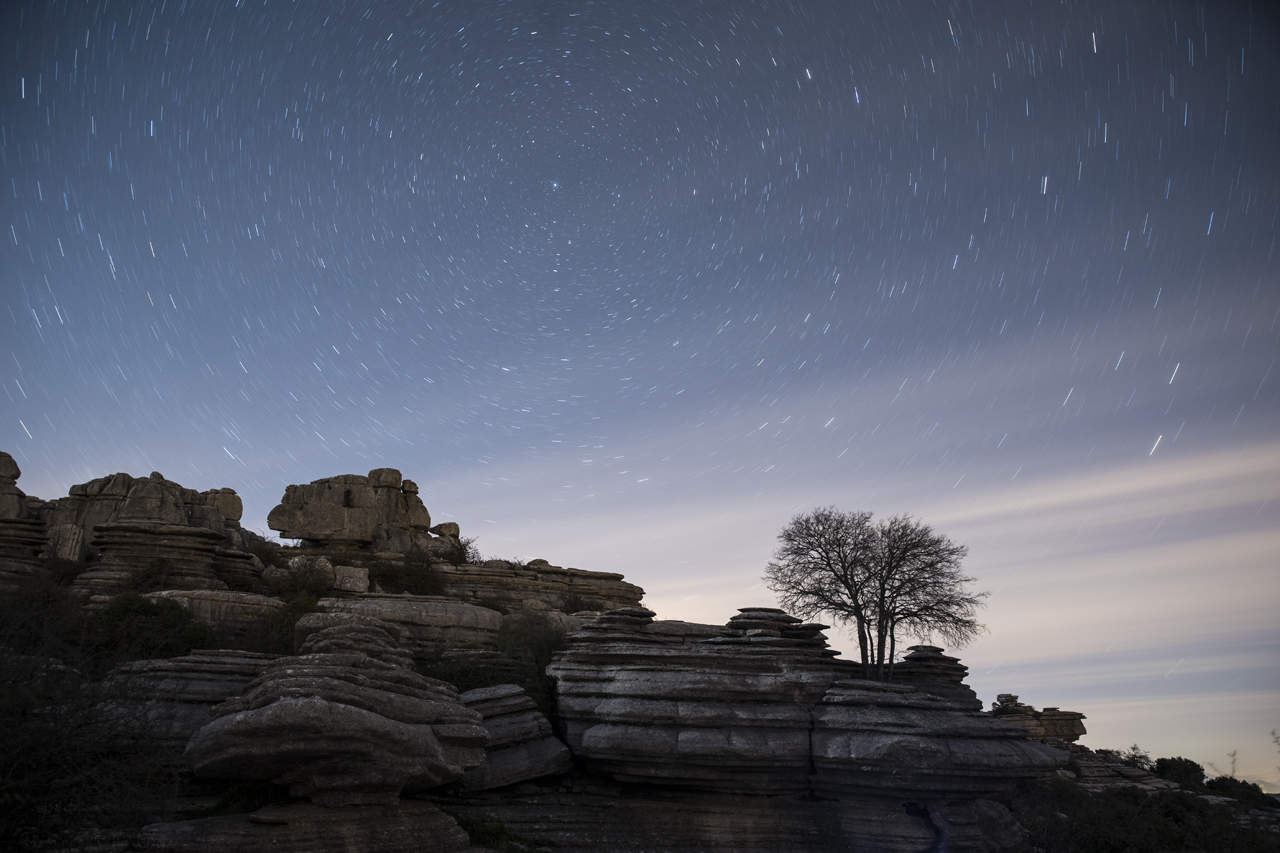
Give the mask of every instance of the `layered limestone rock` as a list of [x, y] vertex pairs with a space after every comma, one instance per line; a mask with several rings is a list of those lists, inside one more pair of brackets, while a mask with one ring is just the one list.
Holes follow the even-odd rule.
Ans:
[[569, 648], [556, 656], [547, 673], [557, 681], [557, 707], [569, 749], [597, 770], [619, 780], [729, 791], [805, 792], [809, 787], [811, 710], [835, 678], [821, 628], [767, 608], [744, 610], [725, 627], [653, 621], [653, 611], [635, 607], [608, 612], [572, 636]]
[[177, 761], [191, 736], [211, 719], [211, 711], [217, 705], [239, 694], [272, 660], [274, 656], [250, 652], [223, 649], [219, 650], [197, 650], [188, 655], [168, 659], [136, 661], [120, 665], [110, 673], [105, 683], [105, 692], [109, 699], [108, 711], [128, 725], [135, 723], [145, 726], [149, 737], [160, 741], [163, 751]]
[[895, 796], [925, 800], [983, 797], [1007, 790], [1014, 781], [1047, 776], [1063, 763], [1065, 755], [1056, 749], [1023, 739], [1020, 728], [1002, 723], [956, 702], [903, 685], [863, 680], [840, 680], [832, 684], [814, 709], [812, 747], [815, 792], [820, 795], [845, 793]]
[[43, 521], [29, 517], [27, 496], [15, 485], [22, 472], [11, 454], [0, 451], [0, 591], [12, 590], [41, 572], [41, 557], [45, 549], [46, 530]]
[[404, 645], [414, 657], [425, 662], [432, 662], [447, 650], [496, 650], [498, 633], [503, 616], [497, 611], [438, 596], [419, 596], [403, 594], [367, 594], [346, 598], [322, 598], [316, 606], [324, 613], [347, 613], [378, 619], [395, 625], [402, 631]]
[[467, 691], [459, 698], [467, 707], [480, 713], [489, 736], [485, 764], [467, 771], [463, 780], [464, 787], [470, 790], [484, 790], [502, 787], [524, 781], [567, 772], [572, 766], [572, 757], [565, 745], [553, 735], [551, 725], [522, 687], [511, 683]]
[[[848, 678], [861, 668], [833, 660], [820, 625], [807, 624], [773, 608], [746, 608], [723, 627], [657, 622], [641, 607], [609, 612], [575, 634], [547, 671], [557, 681], [557, 705], [568, 747], [589, 767], [626, 785], [686, 789], [683, 799], [702, 835], [688, 849], [765, 849], [822, 850], [835, 846], [887, 850], [928, 850], [941, 832], [952, 849], [1016, 849], [1019, 834], [1007, 810], [985, 798], [1021, 779], [1050, 775], [1066, 758], [1059, 750], [1026, 740], [1020, 731], [972, 708], [972, 702], [951, 700], [908, 685]], [[776, 844], [771, 831], [800, 824], [809, 797], [825, 798], [826, 822], [813, 826], [813, 839]], [[768, 807], [753, 799], [723, 813], [721, 794], [769, 795]], [[715, 834], [744, 815], [744, 834]], [[617, 849], [643, 849], [630, 840]], [[591, 846], [581, 839], [568, 846]], [[772, 810], [778, 823], [763, 817]]]
[[46, 501], [36, 501], [31, 508], [34, 514], [47, 524], [52, 557], [79, 561], [95, 558], [94, 530], [97, 526], [119, 522], [202, 528], [216, 532], [226, 547], [243, 548], [245, 536], [239, 525], [243, 510], [241, 499], [232, 489], [224, 488], [200, 492], [166, 479], [157, 471], [145, 478], [136, 478], [128, 474], [120, 473], [72, 486], [67, 497]]
[[365, 475], [343, 475], [316, 480], [306, 485], [288, 485], [280, 503], [268, 514], [268, 525], [286, 538], [302, 540], [304, 547], [344, 548], [401, 553], [417, 548], [427, 551], [446, 550], [457, 540], [455, 524], [451, 542], [431, 536], [431, 517], [418, 494], [418, 486], [411, 480], [404, 480], [397, 469], [378, 468]]
[[306, 633], [299, 655], [275, 660], [238, 696], [215, 708], [215, 718], [193, 736], [185, 752], [197, 777], [269, 780], [288, 787], [292, 795], [323, 806], [394, 805], [403, 788], [430, 788], [459, 777], [469, 768], [482, 764], [487, 736], [478, 713], [463, 707], [453, 686], [418, 675], [409, 666], [411, 658], [401, 645], [397, 627], [367, 619], [354, 619]]
[[72, 588], [80, 597], [97, 604], [124, 591], [140, 589], [226, 589], [228, 585], [215, 574], [215, 558], [224, 538], [220, 534], [206, 528], [132, 521], [123, 521], [96, 525], [93, 545], [100, 557], [75, 579]]
[[1055, 707], [1048, 707], [1038, 711], [1032, 706], [1020, 703], [1016, 694], [999, 694], [992, 705], [991, 713], [1005, 722], [1017, 725], [1025, 732], [1025, 736], [1034, 739], [1070, 743], [1087, 733], [1083, 722], [1085, 715], [1079, 712], [1063, 711]]
[[478, 565], [459, 565], [437, 564], [436, 569], [449, 596], [467, 601], [481, 602], [506, 612], [524, 609], [533, 601], [554, 609], [566, 612], [585, 610], [604, 611], [639, 605], [645, 590], [625, 581], [621, 574], [560, 567], [540, 558], [521, 565], [502, 560], [490, 560]]
[[964, 681], [968, 673], [968, 668], [959, 662], [958, 658], [946, 655], [941, 648], [929, 645], [915, 645], [907, 648], [909, 652], [902, 661], [895, 664], [893, 670], [893, 681], [916, 686], [922, 691], [950, 699], [971, 710], [980, 710], [983, 706], [976, 694]]

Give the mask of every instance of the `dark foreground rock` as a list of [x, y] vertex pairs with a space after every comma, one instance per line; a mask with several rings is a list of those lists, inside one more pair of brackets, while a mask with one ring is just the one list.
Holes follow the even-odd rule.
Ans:
[[231, 853], [235, 851], [278, 851], [282, 853], [453, 853], [470, 849], [468, 837], [455, 820], [427, 802], [401, 801], [388, 805], [333, 809], [303, 803], [266, 807], [247, 815], [230, 815], [176, 823], [153, 824], [142, 829], [139, 848], [146, 853]]

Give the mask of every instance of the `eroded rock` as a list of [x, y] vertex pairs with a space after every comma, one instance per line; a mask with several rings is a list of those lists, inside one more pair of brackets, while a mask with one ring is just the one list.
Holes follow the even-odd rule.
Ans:
[[288, 787], [293, 795], [325, 806], [393, 805], [404, 787], [430, 788], [461, 776], [465, 770], [483, 762], [487, 736], [479, 714], [461, 705], [453, 686], [418, 675], [404, 665], [409, 659], [398, 641], [398, 629], [359, 619], [322, 628], [304, 636], [299, 655], [275, 660], [238, 696], [215, 708], [215, 718], [194, 735], [185, 752], [195, 773], [200, 777], [269, 780]]

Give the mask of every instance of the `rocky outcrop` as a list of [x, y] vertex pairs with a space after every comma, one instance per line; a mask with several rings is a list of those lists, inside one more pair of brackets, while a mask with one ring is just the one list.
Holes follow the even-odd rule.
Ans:
[[379, 467], [365, 475], [343, 475], [315, 480], [308, 485], [288, 485], [280, 502], [268, 515], [268, 525], [286, 538], [302, 540], [304, 547], [342, 548], [405, 553], [416, 547], [425, 551], [448, 550], [457, 540], [455, 524], [452, 542], [431, 535], [431, 516], [418, 495], [418, 486], [411, 480], [404, 480], [397, 469]]
[[[578, 632], [547, 670], [557, 683], [557, 705], [568, 747], [592, 769], [625, 784], [685, 789], [699, 796], [713, 794], [783, 795], [770, 806], [811, 796], [835, 800], [818, 839], [779, 845], [784, 849], [816, 850], [852, 844], [887, 850], [917, 850], [943, 832], [954, 849], [1011, 849], [1017, 846], [1016, 825], [1004, 809], [985, 798], [1020, 779], [1049, 775], [1066, 757], [1052, 748], [1023, 739], [1020, 730], [955, 701], [908, 686], [848, 678], [861, 668], [833, 660], [819, 625], [806, 624], [773, 608], [746, 608], [723, 627], [654, 622], [650, 610], [631, 608], [607, 613]], [[702, 849], [769, 849], [769, 845], [741, 839], [743, 843], [718, 841]], [[708, 834], [727, 820], [716, 808], [699, 817]], [[759, 818], [756, 799], [739, 806], [747, 824]], [[995, 825], [1006, 827], [992, 844], [978, 840]], [[778, 819], [790, 825], [805, 808], [798, 806]]]
[[323, 806], [395, 805], [402, 788], [430, 788], [461, 776], [466, 769], [482, 764], [487, 736], [479, 714], [460, 704], [453, 686], [421, 676], [409, 669], [410, 657], [400, 645], [397, 627], [360, 617], [306, 634], [298, 656], [274, 660], [240, 695], [215, 708], [215, 718], [192, 737], [185, 754], [199, 777], [268, 780], [287, 786], [293, 795]]
[[479, 565], [459, 565], [437, 564], [436, 568], [444, 588], [444, 593], [454, 598], [480, 603], [508, 612], [526, 608], [530, 602], [538, 602], [557, 610], [568, 612], [584, 610], [604, 611], [639, 605], [645, 590], [625, 581], [621, 574], [559, 567], [537, 558], [523, 565], [503, 560], [489, 560]]
[[1087, 733], [1083, 722], [1085, 715], [1079, 712], [1063, 711], [1055, 707], [1048, 707], [1038, 711], [1032, 706], [1020, 703], [1016, 694], [998, 694], [990, 712], [1002, 721], [1019, 726], [1025, 732], [1025, 736], [1033, 739], [1067, 743], [1076, 741], [1081, 736]]
[[404, 645], [414, 657], [425, 662], [432, 662], [446, 649], [496, 650], [498, 631], [501, 625], [502, 615], [496, 611], [439, 596], [418, 596], [403, 594], [366, 594], [348, 598], [324, 598], [319, 601], [317, 607], [321, 612], [354, 614], [381, 620], [397, 626], [402, 632]]
[[467, 707], [480, 713], [489, 738], [484, 764], [467, 771], [463, 780], [464, 787], [470, 790], [483, 790], [497, 788], [528, 780], [567, 772], [572, 767], [572, 757], [565, 745], [553, 735], [550, 723], [520, 686], [511, 683], [467, 691], [459, 698]]
[[46, 523], [51, 547], [50, 556], [76, 561], [96, 558], [94, 530], [97, 526], [119, 522], [139, 524], [202, 528], [215, 532], [227, 547], [243, 547], [244, 537], [239, 525], [243, 510], [241, 499], [232, 489], [223, 488], [200, 492], [166, 479], [158, 471], [145, 478], [136, 478], [128, 474], [120, 473], [72, 486], [67, 497], [46, 501], [32, 501], [29, 510]]

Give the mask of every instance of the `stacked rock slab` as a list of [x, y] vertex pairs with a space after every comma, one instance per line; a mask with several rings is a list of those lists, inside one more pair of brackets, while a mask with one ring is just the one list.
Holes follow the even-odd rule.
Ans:
[[292, 794], [328, 807], [395, 803], [404, 787], [430, 788], [461, 776], [466, 769], [482, 764], [487, 736], [478, 713], [463, 707], [453, 686], [420, 676], [411, 669], [411, 658], [399, 643], [399, 629], [376, 620], [356, 618], [306, 634], [298, 656], [276, 659], [237, 697], [217, 706], [214, 719], [192, 736], [186, 755], [198, 777], [267, 780], [288, 786]]
[[74, 580], [73, 591], [91, 602], [99, 602], [140, 585], [153, 589], [227, 589], [227, 584], [217, 577], [214, 566], [217, 552], [223, 540], [220, 534], [204, 528], [165, 524], [123, 521], [97, 525], [92, 544], [101, 557]]
[[1070, 743], [1087, 733], [1083, 722], [1085, 715], [1079, 712], [1063, 711], [1055, 707], [1048, 707], [1038, 711], [1032, 706], [1020, 703], [1016, 694], [999, 694], [991, 709], [991, 713], [1003, 721], [1020, 727], [1028, 738], [1055, 742]]
[[976, 694], [964, 681], [968, 673], [968, 668], [959, 662], [958, 658], [946, 655], [941, 648], [929, 645], [915, 645], [908, 648], [908, 653], [902, 661], [893, 666], [893, 681], [918, 687], [921, 691], [944, 697], [973, 710], [980, 710], [983, 706]]
[[300, 539], [305, 547], [346, 548], [403, 553], [415, 548], [434, 549], [430, 515], [419, 496], [417, 484], [410, 480], [404, 480], [397, 469], [379, 467], [365, 475], [343, 475], [316, 480], [306, 485], [288, 485], [279, 505], [268, 514], [268, 525], [286, 538]]
[[[1017, 849], [1018, 830], [1005, 808], [984, 798], [1022, 778], [1048, 775], [1066, 758], [1055, 749], [1023, 739], [1021, 732], [961, 703], [906, 686], [846, 678], [851, 668], [833, 660], [820, 625], [806, 624], [773, 608], [746, 608], [723, 627], [654, 622], [650, 610], [631, 608], [607, 613], [578, 632], [547, 670], [557, 683], [558, 707], [568, 747], [593, 770], [653, 795], [652, 784], [687, 790], [683, 805], [708, 823], [687, 829], [706, 843], [701, 849], [751, 849], [774, 828], [804, 824], [808, 796], [830, 799], [824, 819], [790, 841], [759, 849], [818, 850], [849, 847], [888, 850], [928, 850], [942, 831], [952, 850]], [[773, 796], [767, 808], [751, 797], [740, 803], [742, 825], [758, 825], [750, 837], [716, 834], [736, 819], [726, 813], [725, 793]]]
[[448, 595], [465, 601], [482, 602], [508, 612], [527, 607], [529, 602], [539, 602], [550, 608], [567, 612], [582, 610], [604, 611], [639, 605], [645, 590], [625, 581], [621, 574], [555, 566], [544, 560], [538, 559], [522, 565], [502, 560], [490, 560], [478, 565], [438, 565], [437, 570]]
[[653, 611], [635, 607], [608, 612], [572, 636], [570, 647], [553, 661], [547, 672], [557, 683], [557, 705], [569, 749], [593, 768], [616, 779], [721, 791], [804, 792], [809, 788], [811, 707], [823, 696], [834, 677], [821, 627], [806, 625], [778, 610], [745, 609], [725, 627], [653, 622]]
[[462, 785], [469, 790], [484, 790], [502, 787], [524, 781], [567, 772], [572, 767], [572, 757], [565, 745], [554, 736], [549, 722], [522, 687], [510, 683], [467, 691], [459, 698], [467, 707], [480, 713], [489, 736], [485, 763], [466, 772]]

